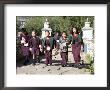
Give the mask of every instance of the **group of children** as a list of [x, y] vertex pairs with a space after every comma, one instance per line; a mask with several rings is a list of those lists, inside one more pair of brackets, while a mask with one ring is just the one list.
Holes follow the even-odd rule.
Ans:
[[64, 31], [62, 32], [62, 36], [58, 38], [55, 39], [55, 37], [50, 36], [50, 32], [48, 31], [45, 32], [46, 37], [45, 37], [41, 39], [37, 36], [36, 37], [36, 32], [34, 31], [32, 31], [31, 37], [27, 36], [29, 35], [25, 33], [22, 35], [21, 36], [21, 46], [22, 54], [25, 58], [24, 65], [26, 65], [29, 61], [29, 54], [31, 51], [31, 55], [33, 60], [33, 65], [36, 65], [36, 63], [40, 63], [40, 58], [39, 60], [40, 54], [40, 52], [44, 52], [46, 60], [45, 63], [47, 66], [50, 65], [52, 65], [52, 51], [55, 47], [58, 50], [60, 50], [60, 54], [62, 59], [61, 62], [62, 67], [63, 67], [67, 66], [68, 58], [68, 45], [70, 45], [71, 43], [72, 47], [72, 53], [74, 58], [75, 64], [75, 65], [77, 68], [80, 63], [80, 52], [82, 43], [82, 39], [80, 34], [78, 33], [78, 29], [76, 28], [72, 28], [72, 34], [68, 36], [67, 37], [67, 33]]

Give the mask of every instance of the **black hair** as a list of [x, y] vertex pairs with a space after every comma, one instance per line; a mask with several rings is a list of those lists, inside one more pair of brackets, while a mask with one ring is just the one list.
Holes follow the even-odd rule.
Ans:
[[63, 31], [62, 34], [65, 33], [66, 35], [67, 37], [67, 35], [66, 31]]
[[23, 33], [26, 32], [26, 28], [22, 28], [21, 30]]
[[49, 34], [51, 33], [47, 30], [44, 32], [48, 32]]
[[73, 33], [73, 28], [77, 29], [76, 30], [76, 32], [74, 33], [79, 34], [79, 28], [77, 27], [72, 27], [70, 31], [70, 32], [73, 36], [74, 31]]
[[28, 35], [28, 32], [26, 31], [23, 32], [24, 35]]
[[36, 33], [36, 31], [34, 30], [31, 31]]
[[28, 43], [28, 36], [23, 36], [23, 38], [24, 38], [26, 43]]

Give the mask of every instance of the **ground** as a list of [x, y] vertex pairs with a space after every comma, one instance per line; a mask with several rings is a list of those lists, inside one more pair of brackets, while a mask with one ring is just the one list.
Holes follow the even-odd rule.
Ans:
[[[61, 54], [59, 54], [55, 56], [53, 56], [53, 62], [52, 66], [47, 66], [44, 64], [45, 58], [42, 58], [42, 63], [38, 64], [38, 62], [34, 67], [31, 62], [29, 65], [25, 66], [22, 64], [22, 62], [17, 63], [16, 73], [19, 74], [44, 74], [42, 75], [49, 74], [61, 75], [74, 74], [90, 74], [90, 71], [89, 73], [85, 65], [80, 69], [76, 68], [71, 66], [72, 63], [74, 63], [74, 60], [72, 55], [71, 48], [69, 48], [68, 57], [68, 66], [66, 67], [62, 67], [60, 63], [61, 58], [60, 55]], [[82, 51], [81, 54], [81, 60], [84, 60], [85, 64], [86, 62], [86, 61], [84, 57], [84, 53]], [[55, 51], [56, 50], [53, 50], [53, 55]]]

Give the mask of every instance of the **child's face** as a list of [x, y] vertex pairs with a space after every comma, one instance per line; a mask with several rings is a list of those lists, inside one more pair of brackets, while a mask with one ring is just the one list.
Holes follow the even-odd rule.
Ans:
[[66, 37], [66, 33], [64, 33], [63, 32], [62, 37]]
[[22, 40], [25, 41], [25, 39], [26, 38], [22, 37]]
[[25, 38], [23, 37], [22, 36], [22, 41], [26, 42]]
[[46, 34], [46, 37], [49, 36], [49, 32], [44, 33]]
[[34, 32], [32, 32], [32, 36], [35, 37], [36, 35], [36, 33]]
[[73, 32], [76, 32], [76, 28], [73, 28]]

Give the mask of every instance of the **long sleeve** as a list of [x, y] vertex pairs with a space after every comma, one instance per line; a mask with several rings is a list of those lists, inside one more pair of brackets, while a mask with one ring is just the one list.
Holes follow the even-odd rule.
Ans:
[[79, 33], [78, 38], [80, 43], [84, 42], [83, 41], [83, 40], [80, 34]]
[[43, 37], [42, 42], [43, 47], [45, 47], [46, 38], [44, 38]]
[[30, 38], [29, 43], [29, 47], [32, 48], [32, 40]]
[[69, 35], [68, 38], [68, 42], [71, 43], [72, 41], [72, 35]]

